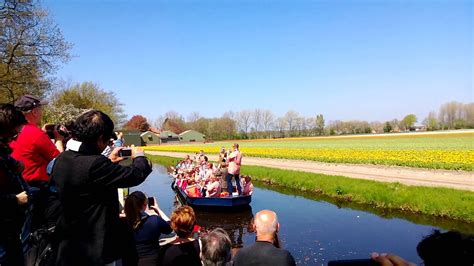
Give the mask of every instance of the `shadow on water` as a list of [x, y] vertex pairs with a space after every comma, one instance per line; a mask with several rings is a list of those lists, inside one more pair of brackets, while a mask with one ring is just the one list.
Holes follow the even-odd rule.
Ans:
[[262, 182], [254, 181], [254, 185], [259, 188], [273, 191], [290, 196], [298, 196], [315, 201], [321, 202], [322, 201], [335, 205], [340, 209], [345, 209], [345, 208], [354, 210], [368, 212], [376, 215], [382, 218], [389, 219], [397, 218], [407, 220], [414, 223], [438, 227], [447, 230], [453, 230], [465, 234], [474, 234], [474, 224], [454, 220], [409, 212], [404, 212], [399, 210], [395, 210], [376, 208], [370, 205], [368, 205], [340, 200], [318, 194], [285, 187], [267, 184]]

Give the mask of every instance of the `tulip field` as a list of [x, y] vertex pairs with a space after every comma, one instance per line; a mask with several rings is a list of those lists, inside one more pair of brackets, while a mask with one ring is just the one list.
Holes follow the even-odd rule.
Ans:
[[230, 148], [234, 142], [239, 143], [244, 156], [306, 160], [334, 163], [345, 163], [391, 165], [439, 169], [474, 171], [474, 132], [441, 134], [420, 134], [416, 133], [410, 134], [374, 136], [330, 137], [293, 138], [282, 139], [243, 140], [228, 142], [222, 142], [153, 146], [145, 147], [145, 150], [170, 151], [195, 153], [203, 149], [206, 153], [217, 154], [221, 147]]

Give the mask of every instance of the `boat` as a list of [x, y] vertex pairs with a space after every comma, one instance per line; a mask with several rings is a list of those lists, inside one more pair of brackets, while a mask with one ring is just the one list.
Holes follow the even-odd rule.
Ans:
[[189, 197], [181, 188], [174, 186], [173, 182], [172, 187], [176, 193], [181, 202], [182, 203], [193, 207], [218, 208], [230, 209], [239, 208], [248, 208], [250, 203], [251, 203], [252, 197], [251, 195], [240, 196], [218, 197]]

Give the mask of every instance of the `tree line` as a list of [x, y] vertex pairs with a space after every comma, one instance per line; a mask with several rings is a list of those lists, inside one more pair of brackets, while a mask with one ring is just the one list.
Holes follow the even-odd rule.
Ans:
[[[312, 117], [301, 116], [298, 112], [291, 110], [280, 117], [276, 117], [272, 111], [267, 109], [247, 109], [236, 112], [230, 111], [224, 113], [220, 118], [207, 118], [202, 116], [197, 112], [193, 112], [185, 118], [176, 111], [170, 111], [158, 117], [151, 126], [147, 119], [140, 115], [133, 116], [123, 127], [127, 129], [132, 130], [146, 131], [153, 126], [161, 130], [168, 130], [178, 133], [191, 129], [198, 131], [206, 135], [209, 140], [274, 138], [297, 137], [340, 135], [403, 132], [418, 130], [424, 130], [428, 131], [467, 128], [474, 128], [474, 103], [462, 103], [453, 101], [443, 104], [437, 113], [431, 112], [421, 121], [413, 114], [407, 114], [404, 118], [381, 122], [371, 122], [360, 120], [350, 120], [344, 121], [338, 120], [326, 122], [323, 114], [318, 114]], [[421, 126], [416, 126], [417, 122], [421, 122]]]

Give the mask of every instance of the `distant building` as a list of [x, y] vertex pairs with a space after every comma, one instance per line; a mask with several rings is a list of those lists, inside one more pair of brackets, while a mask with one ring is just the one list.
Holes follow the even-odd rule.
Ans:
[[179, 133], [180, 141], [185, 142], [204, 142], [205, 140], [205, 135], [201, 133], [194, 130], [189, 130], [185, 131], [180, 134]]
[[160, 134], [160, 136], [161, 144], [168, 143], [179, 143], [180, 141], [180, 136], [175, 133], [171, 131], [162, 131]]
[[152, 145], [160, 145], [160, 135], [158, 134], [156, 134], [150, 131], [148, 131], [143, 133], [139, 136], [143, 139], [142, 140], [147, 146]]
[[135, 146], [144, 146], [145, 144], [142, 139], [140, 135], [140, 132], [128, 131], [123, 131], [124, 136], [123, 134], [124, 141], [126, 146], [134, 145]]

